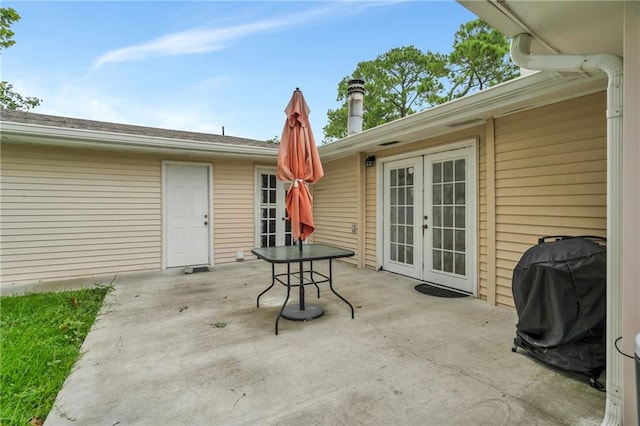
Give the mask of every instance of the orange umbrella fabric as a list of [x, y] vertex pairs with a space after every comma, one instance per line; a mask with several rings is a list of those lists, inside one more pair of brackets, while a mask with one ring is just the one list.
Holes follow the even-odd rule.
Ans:
[[301, 91], [297, 87], [285, 111], [287, 117], [284, 127], [280, 144], [277, 166], [277, 176], [280, 181], [291, 182], [286, 199], [286, 208], [291, 225], [294, 240], [305, 240], [313, 233], [315, 228], [312, 209], [313, 201], [308, 185], [316, 183], [324, 174], [308, 118], [310, 111]]

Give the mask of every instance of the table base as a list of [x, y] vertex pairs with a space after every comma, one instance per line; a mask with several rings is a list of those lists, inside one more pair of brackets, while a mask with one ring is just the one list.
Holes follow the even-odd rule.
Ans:
[[300, 309], [299, 303], [295, 303], [289, 304], [282, 310], [281, 316], [287, 319], [298, 321], [303, 321], [317, 318], [323, 315], [325, 313], [321, 305], [315, 304], [306, 303], [304, 311]]
[[[316, 289], [317, 295], [320, 299], [320, 289], [318, 284], [328, 283], [330, 291], [350, 307], [352, 320], [354, 316], [354, 309], [350, 302], [338, 293], [333, 286], [333, 274], [332, 261], [335, 259], [354, 256], [354, 252], [323, 244], [312, 244], [304, 245], [300, 242], [299, 247], [289, 246], [263, 247], [252, 249], [252, 253], [259, 258], [271, 263], [271, 284], [257, 296], [256, 307], [260, 308], [260, 298], [278, 283], [286, 287], [287, 291], [285, 299], [275, 322], [275, 334], [278, 335], [278, 326], [280, 318], [284, 318], [297, 321], [310, 320], [322, 316], [325, 312], [320, 305], [305, 303], [305, 287], [312, 284]], [[327, 260], [329, 264], [329, 270], [327, 275], [314, 270], [314, 261], [320, 261]], [[299, 290], [299, 302], [289, 304], [291, 290], [296, 286]], [[287, 273], [276, 273], [275, 264], [286, 264]], [[297, 271], [292, 271], [291, 264], [298, 264]], [[308, 261], [308, 269], [303, 265]]]

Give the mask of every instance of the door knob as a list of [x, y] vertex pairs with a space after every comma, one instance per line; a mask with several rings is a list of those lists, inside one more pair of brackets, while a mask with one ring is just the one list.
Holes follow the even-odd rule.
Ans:
[[206, 222], [205, 220], [204, 225], [207, 226], [208, 224], [207, 220]]
[[428, 229], [428, 225], [426, 224], [424, 224], [423, 227], [423, 229]]

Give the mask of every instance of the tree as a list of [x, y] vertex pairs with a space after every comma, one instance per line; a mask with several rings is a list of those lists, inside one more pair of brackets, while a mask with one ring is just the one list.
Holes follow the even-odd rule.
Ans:
[[18, 21], [20, 18], [19, 14], [12, 8], [0, 8], [0, 49], [5, 49], [15, 44], [13, 37], [15, 34], [10, 28], [13, 23]]
[[337, 101], [342, 103], [341, 107], [327, 112], [328, 124], [323, 128], [324, 134], [323, 144], [347, 136], [348, 104], [348, 81], [353, 78], [363, 79], [365, 83], [363, 130], [377, 126], [414, 113], [425, 108], [440, 104], [513, 78], [519, 74], [518, 68], [508, 58], [509, 42], [506, 37], [479, 19], [462, 24], [455, 35], [452, 52], [448, 55], [429, 52], [423, 53], [413, 46], [393, 49], [372, 61], [360, 62], [351, 76], [347, 76], [339, 82]]
[[322, 143], [347, 136], [348, 104], [348, 81], [353, 78], [365, 80], [363, 130], [409, 115], [416, 111], [439, 102], [438, 94], [442, 89], [441, 78], [446, 75], [446, 58], [442, 55], [429, 52], [424, 53], [413, 46], [391, 49], [391, 50], [373, 60], [358, 63], [353, 75], [343, 78], [339, 84], [337, 101], [344, 102], [340, 108], [328, 111], [329, 124], [323, 128], [325, 138]]
[[[35, 97], [24, 97], [18, 93], [13, 91], [13, 85], [5, 81], [0, 81], [0, 107], [13, 110], [23, 109], [26, 110], [39, 106], [42, 101]], [[12, 39], [15, 34], [10, 28], [12, 24], [16, 22], [20, 19], [20, 15], [12, 8], [0, 8], [0, 50], [13, 46], [16, 42]]]
[[509, 59], [509, 41], [504, 35], [481, 20], [477, 19], [463, 24], [455, 34], [453, 46], [453, 50], [448, 57], [448, 70], [449, 88], [445, 100], [450, 100], [464, 96], [469, 93], [512, 79], [519, 75], [519, 68]]
[[280, 140], [278, 136], [277, 135], [272, 138], [266, 140], [265, 142], [269, 143], [278, 144], [280, 143]]

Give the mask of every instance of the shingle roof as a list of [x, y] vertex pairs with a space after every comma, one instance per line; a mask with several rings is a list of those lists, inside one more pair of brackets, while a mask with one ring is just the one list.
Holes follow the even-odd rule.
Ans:
[[122, 134], [157, 137], [164, 138], [218, 143], [222, 144], [263, 147], [275, 147], [272, 143], [257, 140], [224, 135], [212, 134], [184, 131], [106, 122], [49, 115], [16, 110], [0, 109], [0, 121], [70, 129], [88, 130]]

